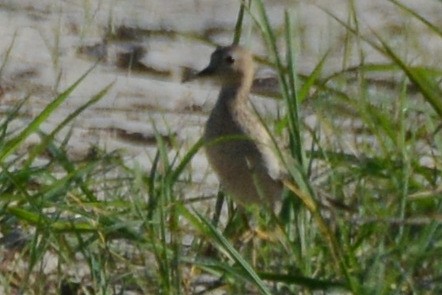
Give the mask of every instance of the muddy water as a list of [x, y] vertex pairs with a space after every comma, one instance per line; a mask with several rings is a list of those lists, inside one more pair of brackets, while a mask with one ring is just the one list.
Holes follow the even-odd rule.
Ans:
[[[0, 105], [2, 113], [18, 100], [30, 96], [19, 121], [13, 123], [18, 127], [27, 123], [45, 107], [57, 94], [64, 90], [96, 63], [97, 65], [66, 102], [41, 128], [49, 132], [70, 113], [112, 82], [112, 87], [105, 97], [82, 114], [73, 124], [69, 150], [72, 157], [82, 158], [88, 154], [91, 145], [97, 145], [108, 150], [123, 149], [128, 160], [147, 168], [155, 148], [155, 132], [160, 132], [173, 147], [180, 145], [183, 153], [200, 136], [204, 122], [218, 92], [212, 85], [181, 84], [182, 67], [201, 68], [207, 63], [211, 52], [216, 44], [230, 44], [239, 4], [237, 0], [222, 1], [208, 0], [154, 1], [149, 0], [53, 1], [1, 0], [0, 5], [0, 54], [5, 63], [0, 79]], [[322, 10], [327, 10], [343, 20], [348, 20], [347, 1], [337, 0], [266, 1], [269, 15], [275, 27], [281, 26], [284, 8], [291, 9], [295, 18], [299, 73], [308, 74], [327, 50], [332, 49], [323, 72], [328, 73], [360, 62], [359, 48], [350, 46], [344, 63], [345, 29]], [[415, 63], [440, 66], [442, 53], [442, 39], [431, 35], [423, 26], [385, 0], [355, 1], [361, 34], [370, 36], [372, 30], [387, 38], [399, 52]], [[442, 5], [438, 1], [420, 0], [403, 1], [442, 28]], [[199, 154], [191, 164], [193, 180], [215, 186], [216, 178], [210, 174], [203, 154]], [[265, 48], [256, 30], [251, 30], [251, 21], [246, 17], [244, 42], [259, 56], [265, 57]], [[278, 101], [261, 96], [254, 99], [257, 106], [271, 115], [279, 108]], [[361, 42], [365, 62], [385, 61], [382, 55]], [[272, 77], [272, 71], [261, 65], [260, 77]], [[33, 135], [27, 142], [28, 147], [40, 139]], [[270, 92], [278, 92], [273, 87]]]

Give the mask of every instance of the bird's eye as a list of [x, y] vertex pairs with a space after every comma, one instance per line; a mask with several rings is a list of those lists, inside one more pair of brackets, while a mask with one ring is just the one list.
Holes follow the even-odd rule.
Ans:
[[235, 59], [230, 55], [225, 57], [225, 61], [229, 64], [233, 64], [235, 61]]

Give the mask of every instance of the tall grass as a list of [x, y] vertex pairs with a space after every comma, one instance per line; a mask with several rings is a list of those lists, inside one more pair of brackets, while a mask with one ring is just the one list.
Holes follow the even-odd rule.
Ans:
[[[262, 38], [268, 52], [266, 63], [276, 70], [285, 112], [277, 126], [284, 126], [289, 135], [289, 153], [292, 160], [285, 163], [292, 179], [286, 181], [287, 191], [280, 216], [251, 207], [261, 229], [275, 233], [269, 238], [243, 242], [231, 235], [242, 216], [229, 201], [225, 225], [218, 221], [225, 198], [219, 197], [215, 209], [202, 207], [183, 194], [182, 187], [188, 181], [189, 163], [204, 144], [199, 140], [189, 150], [173, 149], [157, 134], [157, 150], [149, 172], [126, 164], [120, 152], [109, 153], [98, 148], [91, 150], [90, 157], [82, 161], [73, 161], [65, 150], [71, 137], [60, 138], [58, 134], [90, 106], [106, 95], [110, 85], [94, 95], [49, 133], [43, 133], [39, 127], [66, 100], [88, 73], [59, 95], [22, 130], [11, 130], [12, 123], [19, 116], [26, 99], [10, 109], [0, 122], [0, 205], [2, 241], [6, 249], [0, 279], [4, 293], [50, 294], [126, 294], [204, 294], [222, 289], [229, 294], [291, 294], [325, 292], [364, 294], [440, 293], [442, 272], [440, 253], [442, 247], [440, 171], [442, 142], [440, 132], [441, 108], [439, 83], [442, 69], [410, 64], [405, 56], [378, 31], [362, 35], [355, 5], [351, 2], [347, 20], [340, 19], [330, 11], [324, 11], [346, 30], [346, 47], [341, 70], [326, 77], [322, 72], [328, 61], [329, 52], [323, 55], [308, 76], [298, 76], [296, 64], [296, 41], [298, 37], [291, 12], [286, 11], [282, 28], [271, 27], [263, 1], [249, 1], [240, 9], [233, 42], [241, 42], [242, 20], [249, 18]], [[437, 36], [441, 36], [437, 26], [411, 9], [396, 1], [390, 1]], [[388, 62], [376, 64], [365, 63], [363, 49], [366, 44], [383, 55]], [[24, 153], [20, 149], [28, 137], [36, 132], [41, 138], [40, 143]], [[308, 126], [303, 119], [303, 111], [307, 103], [318, 120], [316, 126]], [[394, 76], [388, 87], [378, 87], [372, 76]], [[346, 67], [355, 47], [361, 59], [357, 66]], [[431, 165], [424, 164], [424, 159], [431, 159]], [[56, 263], [48, 272], [49, 263]]]

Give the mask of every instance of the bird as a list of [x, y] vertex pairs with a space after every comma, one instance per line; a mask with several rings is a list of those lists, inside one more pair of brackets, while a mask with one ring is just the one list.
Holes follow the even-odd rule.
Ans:
[[254, 78], [255, 68], [252, 51], [238, 45], [220, 46], [211, 54], [209, 65], [205, 68], [186, 80], [191, 80], [205, 78], [210, 78], [220, 83], [221, 87], [216, 103], [210, 114], [205, 126], [203, 137], [207, 159], [218, 178], [222, 188], [236, 203], [242, 206], [247, 206], [251, 204], [256, 204], [274, 208], [275, 204], [280, 202], [283, 190], [283, 185], [281, 179], [285, 172], [283, 166], [275, 151], [274, 141], [258, 116], [249, 100], [249, 96]]

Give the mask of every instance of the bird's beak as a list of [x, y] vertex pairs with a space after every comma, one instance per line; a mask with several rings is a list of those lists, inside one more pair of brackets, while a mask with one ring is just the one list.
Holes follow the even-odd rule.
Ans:
[[211, 64], [204, 69], [198, 73], [196, 74], [196, 78], [202, 78], [211, 76], [215, 73], [215, 69]]
[[204, 69], [199, 72], [196, 72], [192, 70], [187, 71], [183, 76], [182, 82], [184, 83], [195, 80], [196, 79], [208, 77], [212, 76], [215, 72], [215, 68], [213, 66], [209, 65]]

